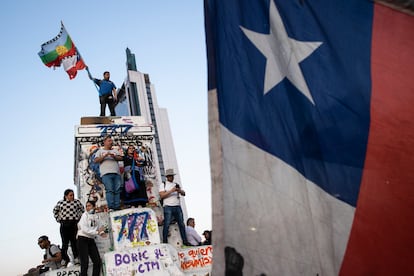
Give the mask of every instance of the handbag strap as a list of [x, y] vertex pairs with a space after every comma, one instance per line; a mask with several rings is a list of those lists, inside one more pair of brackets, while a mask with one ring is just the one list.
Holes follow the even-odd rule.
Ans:
[[132, 159], [131, 174], [134, 184], [136, 187], [136, 189], [139, 189], [139, 185], [137, 181], [136, 182], [135, 172], [135, 168], [134, 170], [135, 164], [135, 160], [133, 157]]

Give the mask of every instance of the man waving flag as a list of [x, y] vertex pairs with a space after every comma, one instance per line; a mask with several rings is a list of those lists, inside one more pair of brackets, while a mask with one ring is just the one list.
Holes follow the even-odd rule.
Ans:
[[62, 64], [65, 70], [68, 74], [70, 79], [75, 78], [78, 70], [81, 70], [85, 68], [85, 64], [82, 59], [71, 38], [64, 27], [63, 23], [61, 23], [61, 29], [58, 35], [52, 39], [46, 42], [41, 45], [41, 50], [38, 54], [45, 65], [52, 68], [58, 67]]
[[414, 17], [369, 0], [297, 0], [293, 1], [273, 0], [205, 0], [205, 21], [207, 41], [209, 88], [210, 155], [212, 172], [214, 251], [213, 275], [320, 275], [414, 275], [414, 171], [411, 167], [414, 162], [414, 65]]

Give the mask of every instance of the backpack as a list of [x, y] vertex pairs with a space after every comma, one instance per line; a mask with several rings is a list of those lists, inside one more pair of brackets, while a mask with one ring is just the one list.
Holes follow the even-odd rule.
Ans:
[[[160, 202], [162, 208], [163, 206], [163, 199], [160, 198]], [[164, 186], [164, 191], [166, 187], [166, 184], [164, 180], [163, 182]]]
[[58, 253], [52, 254], [51, 251], [52, 246], [56, 246], [59, 250], [61, 253], [62, 250], [59, 245], [51, 244], [50, 245], [49, 249], [48, 247], [48, 252], [50, 256], [55, 257], [55, 255]]

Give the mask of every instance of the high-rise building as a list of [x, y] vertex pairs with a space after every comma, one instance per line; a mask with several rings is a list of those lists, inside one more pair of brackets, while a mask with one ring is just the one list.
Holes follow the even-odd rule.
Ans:
[[[116, 107], [116, 114], [119, 116], [140, 116], [144, 119], [146, 123], [153, 125], [155, 132], [154, 136], [156, 148], [156, 152], [159, 164], [160, 174], [163, 181], [165, 181], [165, 177], [164, 173], [166, 168], [173, 168], [176, 173], [174, 181], [182, 185], [175, 152], [174, 146], [167, 110], [158, 106], [154, 85], [150, 81], [149, 75], [138, 71], [136, 65], [135, 56], [127, 47], [126, 52], [126, 57], [127, 77], [118, 92], [118, 103]], [[187, 217], [187, 213], [184, 198], [181, 203], [185, 219]]]

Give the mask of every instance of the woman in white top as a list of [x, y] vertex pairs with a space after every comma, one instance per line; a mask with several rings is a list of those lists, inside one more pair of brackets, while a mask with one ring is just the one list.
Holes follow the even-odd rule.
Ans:
[[105, 235], [105, 226], [99, 227], [99, 221], [97, 216], [95, 213], [95, 201], [87, 201], [86, 206], [86, 211], [82, 215], [80, 220], [78, 224], [78, 237], [77, 242], [78, 246], [79, 256], [81, 267], [81, 276], [87, 276], [89, 257], [90, 257], [93, 263], [93, 276], [99, 276], [101, 271], [102, 263], [95, 241], [95, 237], [98, 235]]

